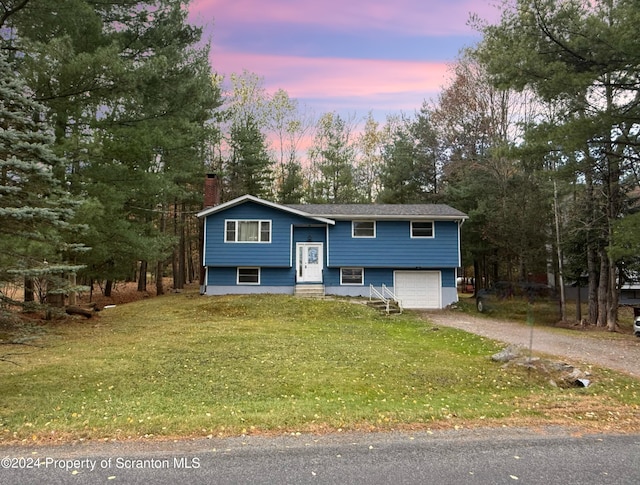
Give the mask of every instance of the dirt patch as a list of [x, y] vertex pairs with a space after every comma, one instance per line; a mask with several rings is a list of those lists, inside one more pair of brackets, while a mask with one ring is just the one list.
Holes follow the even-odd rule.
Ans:
[[569, 361], [588, 371], [589, 366], [598, 366], [623, 372], [640, 379], [640, 339], [632, 335], [615, 335], [619, 338], [609, 338], [605, 335], [599, 336], [593, 332], [568, 332], [564, 329], [558, 329], [515, 322], [474, 316], [455, 310], [422, 312], [425, 318], [438, 325], [457, 328], [495, 340], [528, 348], [534, 352], [555, 356]]
[[[104, 290], [100, 285], [94, 284], [93, 292], [86, 292], [79, 296], [79, 302], [83, 304], [95, 303], [99, 306], [103, 306], [113, 304], [118, 305], [137, 301], [157, 296], [155, 282], [148, 284], [145, 291], [138, 291], [137, 282], [116, 282], [112, 288], [111, 297], [104, 296]], [[165, 292], [173, 291], [171, 288], [171, 279], [167, 278], [163, 283]]]

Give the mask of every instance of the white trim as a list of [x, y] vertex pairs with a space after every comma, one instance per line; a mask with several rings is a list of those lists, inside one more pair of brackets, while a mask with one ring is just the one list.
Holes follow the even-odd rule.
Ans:
[[310, 218], [326, 224], [335, 225], [335, 220], [311, 214], [272, 202], [267, 201], [251, 195], [245, 195], [227, 202], [204, 210], [197, 214], [198, 218], [207, 216], [214, 213], [219, 212], [248, 201], [253, 202], [273, 208], [301, 216], [306, 218]]
[[290, 223], [290, 231], [289, 256], [289, 260], [290, 262], [289, 267], [293, 267], [294, 261], [294, 256], [293, 252], [297, 250], [295, 249], [294, 244], [294, 225]]
[[[395, 270], [393, 274], [394, 282], [394, 291], [402, 303], [403, 308], [419, 308], [442, 309], [442, 270]], [[420, 307], [408, 304], [403, 300], [403, 289], [398, 284], [397, 278], [399, 274], [422, 274], [437, 275], [437, 292], [433, 299], [437, 302], [435, 307], [429, 306]]]
[[206, 252], [207, 244], [207, 219], [205, 219], [204, 222], [202, 229], [203, 231], [203, 241], [202, 252], [201, 256], [202, 260], [200, 262], [202, 266], [207, 267], [206, 262], [206, 256], [207, 250]]
[[[224, 243], [236, 244], [271, 244], [272, 240], [273, 221], [268, 219], [224, 219]], [[239, 222], [258, 222], [258, 241], [239, 241], [238, 238], [239, 233], [238, 226]], [[235, 240], [227, 240], [227, 225], [230, 221], [235, 223], [235, 227], [234, 231], [235, 235]], [[260, 240], [262, 233], [262, 227], [263, 223], [269, 223], [269, 241], [264, 241]]]
[[[343, 286], [364, 286], [365, 280], [365, 271], [364, 267], [340, 267], [340, 285]], [[346, 269], [351, 270], [360, 270], [362, 274], [362, 281], [359, 283], [347, 283], [343, 282], [343, 275], [342, 271]]]
[[[319, 283], [323, 282], [324, 270], [325, 267], [324, 262], [324, 244], [321, 242], [296, 242], [296, 264], [295, 268], [296, 272], [296, 283]], [[319, 277], [315, 279], [309, 277], [308, 272], [306, 275], [302, 264], [303, 262], [300, 257], [301, 251], [299, 250], [310, 246], [314, 246], [318, 247], [318, 255]], [[301, 252], [306, 254], [306, 249]]]
[[[261, 268], [259, 267], [237, 267], [236, 270], [236, 284], [239, 286], [249, 285], [254, 286], [259, 286], [261, 283]], [[240, 270], [249, 270], [247, 269], [255, 270], [253, 269], [257, 270], [257, 274], [258, 280], [257, 282], [240, 282]]]
[[458, 223], [457, 236], [457, 240], [458, 260], [458, 267], [462, 267], [461, 246], [461, 228], [464, 222], [464, 220], [463, 220]]
[[330, 237], [329, 226], [325, 226], [326, 240], [326, 260], [325, 264], [327, 268], [330, 266], [330, 252], [331, 254], [330, 247]]
[[[376, 238], [377, 232], [377, 225], [375, 220], [368, 219], [366, 220], [352, 220], [351, 223], [351, 237], [354, 238]], [[373, 235], [371, 236], [357, 236], [355, 233], [355, 224], [357, 223], [372, 223], [373, 225]]]
[[264, 200], [254, 196], [249, 195], [245, 195], [219, 205], [208, 208], [197, 213], [197, 217], [204, 217], [210, 214], [250, 201], [287, 212], [316, 220], [323, 223], [335, 225], [335, 219], [346, 220], [352, 220], [356, 219], [365, 220], [369, 220], [373, 218], [375, 220], [436, 220], [463, 221], [469, 218], [466, 214], [454, 215], [442, 215], [428, 214], [424, 215], [412, 214], [391, 214], [385, 215], [375, 214], [313, 214], [286, 206]]
[[[435, 237], [435, 222], [432, 220], [411, 220], [410, 223], [410, 238], [413, 239], [434, 239]], [[431, 223], [431, 236], [414, 236], [413, 231], [413, 224], [416, 223], [427, 223], [427, 222]]]

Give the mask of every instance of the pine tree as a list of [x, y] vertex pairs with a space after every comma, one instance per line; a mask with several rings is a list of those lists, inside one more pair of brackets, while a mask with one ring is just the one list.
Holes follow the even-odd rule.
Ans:
[[[63, 163], [52, 151], [54, 137], [50, 129], [43, 120], [45, 110], [42, 105], [34, 101], [28, 88], [1, 51], [0, 53], [0, 248], [0, 282], [16, 281], [20, 278], [32, 279], [42, 278], [50, 283], [44, 292], [62, 291], [60, 282], [54, 278], [79, 268], [63, 264], [68, 252], [64, 237], [72, 227], [69, 221], [73, 217], [75, 204], [54, 173]], [[28, 293], [25, 300], [31, 299]]]
[[227, 165], [228, 176], [227, 181], [228, 187], [227, 192], [230, 198], [248, 194], [263, 198], [271, 198], [272, 176], [272, 162], [267, 151], [265, 137], [260, 131], [257, 122], [250, 116], [243, 122], [232, 125], [230, 141], [231, 157]]
[[355, 169], [354, 164], [355, 154], [354, 143], [351, 139], [352, 129], [350, 122], [345, 120], [335, 112], [324, 113], [318, 121], [313, 145], [309, 151], [312, 166], [311, 173], [309, 200], [315, 203], [354, 203], [359, 202], [355, 181]]
[[205, 171], [206, 147], [212, 132], [212, 110], [219, 105], [219, 91], [212, 80], [208, 46], [201, 42], [202, 30], [187, 23], [188, 12], [182, 0], [115, 0], [107, 2], [93, 2], [89, 0], [41, 0], [28, 4], [9, 18], [7, 31], [13, 34], [10, 40], [20, 53], [20, 71], [38, 99], [44, 103], [56, 137], [54, 150], [67, 161], [60, 171], [66, 173], [71, 192], [86, 203], [77, 213], [78, 220], [89, 227], [86, 238], [92, 248], [79, 259], [87, 266], [81, 274], [85, 281], [133, 278], [136, 266], [157, 263], [157, 274], [163, 274], [161, 266], [173, 255], [183, 261], [186, 256], [182, 250], [195, 237], [185, 229], [182, 219], [202, 206], [201, 185]]

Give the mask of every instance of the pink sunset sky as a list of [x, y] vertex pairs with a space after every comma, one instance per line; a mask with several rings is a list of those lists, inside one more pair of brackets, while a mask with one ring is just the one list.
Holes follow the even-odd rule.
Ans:
[[280, 88], [316, 113], [335, 111], [364, 117], [369, 111], [382, 122], [386, 115], [400, 112], [411, 113], [419, 109], [424, 101], [434, 99], [447, 81], [448, 69], [462, 48], [474, 45], [481, 37], [467, 24], [472, 13], [492, 23], [498, 20], [501, 11], [493, 0], [231, 0], [190, 0], [189, 21], [205, 28], [205, 38], [212, 40], [211, 63], [216, 72], [225, 76], [246, 70], [261, 77], [267, 92], [272, 93]]

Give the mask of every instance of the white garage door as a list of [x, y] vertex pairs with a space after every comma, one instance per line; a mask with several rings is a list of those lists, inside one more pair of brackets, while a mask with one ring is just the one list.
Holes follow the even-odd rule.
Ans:
[[401, 302], [404, 308], [419, 308], [438, 309], [441, 307], [440, 286], [440, 271], [396, 271], [394, 288], [396, 295]]

